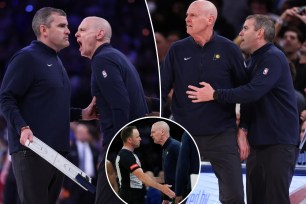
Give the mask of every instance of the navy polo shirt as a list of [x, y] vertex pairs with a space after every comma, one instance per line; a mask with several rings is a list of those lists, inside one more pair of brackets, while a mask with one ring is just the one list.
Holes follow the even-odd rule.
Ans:
[[[19, 143], [21, 127], [29, 125], [34, 135], [56, 150], [68, 152], [69, 148], [70, 97], [70, 83], [65, 69], [55, 50], [52, 49], [39, 41], [33, 41], [30, 45], [20, 50], [12, 57], [10, 61], [2, 83], [0, 94], [0, 107], [2, 112], [8, 123], [8, 129], [9, 151], [13, 153], [27, 148]], [[72, 115], [76, 116], [75, 110]], [[81, 114], [80, 109], [77, 114]]]
[[298, 144], [299, 126], [299, 119], [297, 109], [297, 104], [292, 79], [288, 62], [286, 57], [283, 52], [276, 47], [271, 43], [267, 43], [253, 53], [247, 62], [248, 70], [251, 79], [249, 83], [235, 89], [222, 89], [216, 90], [218, 94], [218, 101], [233, 103], [242, 103], [241, 124], [244, 127], [248, 129], [248, 137], [250, 144], [255, 145], [291, 144], [296, 145]]
[[172, 101], [171, 110], [175, 121], [182, 125], [193, 135], [209, 135], [221, 133], [230, 128], [236, 128], [236, 123], [235, 104], [222, 103], [214, 101], [199, 103], [192, 103], [185, 92], [188, 90], [188, 85], [193, 85], [199, 87], [199, 82], [205, 81], [211, 84], [215, 88], [233, 88], [245, 83], [247, 79], [243, 58], [239, 47], [229, 40], [218, 35], [214, 34], [211, 40], [202, 47], [197, 44], [191, 36], [173, 43], [161, 67], [161, 84], [163, 105], [166, 104], [167, 96], [173, 86], [174, 91]]
[[118, 130], [130, 121], [144, 116], [149, 113], [143, 89], [139, 75], [136, 69], [123, 53], [118, 50], [113, 48], [110, 44], [106, 43], [97, 48], [94, 54], [91, 62], [92, 74], [91, 81], [92, 95], [96, 96], [97, 100], [97, 106], [100, 116], [99, 123], [100, 121], [100, 127], [103, 134], [103, 145], [108, 145]]

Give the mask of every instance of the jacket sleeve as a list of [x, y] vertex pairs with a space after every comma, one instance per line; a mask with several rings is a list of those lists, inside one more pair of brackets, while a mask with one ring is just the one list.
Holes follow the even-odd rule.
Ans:
[[221, 101], [229, 103], [245, 103], [254, 102], [258, 100], [273, 88], [281, 76], [282, 71], [280, 67], [284, 66], [279, 58], [275, 55], [267, 56], [258, 64], [250, 82], [242, 86], [236, 88], [230, 89], [222, 89], [216, 90], [218, 95], [218, 101]]
[[21, 128], [27, 125], [26, 121], [23, 119], [22, 114], [19, 107], [22, 103], [23, 99], [27, 97], [27, 94], [31, 88], [31, 87], [34, 82], [34, 71], [33, 71], [29, 54], [21, 53], [17, 53], [10, 61], [5, 74], [2, 84], [0, 92], [0, 108], [6, 120], [11, 126], [15, 128], [17, 133], [20, 135]]
[[125, 125], [129, 120], [130, 105], [130, 101], [128, 91], [122, 77], [123, 73], [118, 64], [112, 60], [106, 57], [100, 57], [99, 59], [95, 59], [92, 63], [92, 71], [101, 93], [107, 102], [111, 110], [112, 114], [112, 119], [114, 126], [115, 132]]
[[[167, 102], [168, 95], [170, 91], [173, 86], [174, 78], [174, 68], [172, 64], [173, 56], [174, 52], [172, 47], [169, 51], [165, 58], [164, 62], [161, 65], [160, 71], [161, 85], [162, 102], [161, 107], [163, 111], [165, 107]], [[164, 115], [162, 110], [162, 116]]]

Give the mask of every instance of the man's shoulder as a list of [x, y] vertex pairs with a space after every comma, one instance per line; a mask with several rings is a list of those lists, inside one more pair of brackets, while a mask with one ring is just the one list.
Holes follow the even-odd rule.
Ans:
[[191, 36], [187, 37], [176, 41], [175, 42], [174, 41], [171, 47], [176, 47], [181, 46], [192, 45], [193, 41], [194, 42]]
[[276, 46], [272, 44], [269, 48], [268, 48], [266, 53], [272, 55], [276, 55], [280, 56], [284, 57], [282, 56], [286, 57], [284, 51], [283, 51]]
[[29, 61], [29, 62], [33, 61], [35, 55], [33, 55], [34, 50], [33, 49], [31, 46], [27, 46], [23, 48], [18, 51], [12, 56], [10, 61], [14, 60]]
[[[233, 48], [234, 47], [235, 49], [239, 49], [239, 46], [232, 41], [228, 39], [227, 38], [217, 34], [215, 34], [213, 40], [213, 42], [222, 44], [222, 47], [223, 45], [225, 49], [229, 47], [229, 48]], [[226, 45], [226, 46], [224, 45], [225, 43]]]
[[97, 63], [106, 61], [110, 61], [115, 63], [119, 63], [121, 61], [127, 61], [127, 57], [119, 50], [115, 48], [111, 47], [106, 47], [102, 49], [92, 58], [92, 63]]
[[179, 55], [183, 54], [187, 52], [193, 52], [194, 50], [197, 46], [192, 37], [190, 35], [189, 37], [173, 42], [169, 49], [169, 53], [175, 53], [175, 55]]
[[268, 59], [268, 60], [273, 62], [273, 61], [277, 64], [281, 62], [281, 63], [285, 63], [287, 66], [288, 62], [286, 56], [282, 50], [281, 50], [277, 47], [273, 45], [271, 45], [267, 50], [260, 55], [260, 59], [262, 60], [264, 59]]
[[171, 137], [170, 140], [169, 148], [176, 148], [174, 149], [180, 148], [181, 143], [177, 140]]
[[105, 45], [103, 48], [98, 51], [97, 56], [102, 57], [111, 57], [115, 55], [124, 55], [121, 51], [109, 45], [110, 46]]
[[126, 156], [133, 155], [133, 152], [130, 151], [126, 149], [121, 149], [118, 154], [118, 156]]

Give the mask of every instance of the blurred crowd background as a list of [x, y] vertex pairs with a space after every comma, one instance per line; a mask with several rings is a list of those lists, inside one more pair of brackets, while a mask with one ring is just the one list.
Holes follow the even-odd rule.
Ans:
[[[217, 7], [218, 13], [218, 17], [214, 29], [219, 34], [233, 40], [237, 37], [242, 27], [244, 21], [247, 16], [253, 14], [262, 14], [271, 16], [276, 21], [284, 11], [289, 8], [302, 6], [306, 4], [305, 0], [235, 0], [234, 2], [229, 0], [209, 0]], [[165, 1], [161, 0], [147, 0], [148, 7], [150, 11], [155, 32], [159, 32], [166, 36], [171, 42], [184, 37], [187, 37], [185, 26], [185, 19], [187, 8], [193, 0], [169, 0]], [[296, 19], [290, 19], [290, 26], [298, 26], [304, 34], [305, 32], [305, 26], [301, 26], [299, 21]]]

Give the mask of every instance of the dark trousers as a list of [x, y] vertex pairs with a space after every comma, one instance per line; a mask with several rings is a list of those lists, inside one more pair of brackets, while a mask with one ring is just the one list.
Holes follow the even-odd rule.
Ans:
[[226, 204], [244, 204], [244, 196], [242, 176], [242, 170], [241, 165], [240, 156], [238, 152], [238, 146], [236, 136], [237, 130], [233, 128], [217, 135], [201, 136], [193, 136], [196, 142], [200, 152], [201, 156], [203, 156], [209, 160], [212, 166], [213, 170], [215, 174], [218, 179], [219, 191], [219, 199], [221, 203]]
[[15, 175], [17, 186], [19, 196], [22, 204], [55, 204], [60, 192], [63, 181], [64, 175], [54, 167], [35, 153], [30, 150], [25, 150], [12, 154], [12, 162], [13, 170]]
[[119, 199], [110, 186], [106, 174], [105, 164], [105, 160], [104, 160], [100, 163], [98, 171], [98, 179], [96, 191], [96, 199], [95, 204], [105, 204], [109, 203], [114, 204], [122, 204], [123, 202]]
[[145, 190], [143, 189], [136, 189], [124, 190], [120, 189], [119, 191], [119, 195], [126, 203], [131, 204], [145, 204]]
[[251, 153], [248, 158], [246, 167], [247, 179], [247, 204], [271, 204], [275, 203], [280, 204], [290, 204], [289, 192], [289, 188], [291, 183], [294, 172], [295, 164], [299, 151], [297, 147], [293, 145], [271, 145], [265, 146], [255, 147], [251, 148]]

